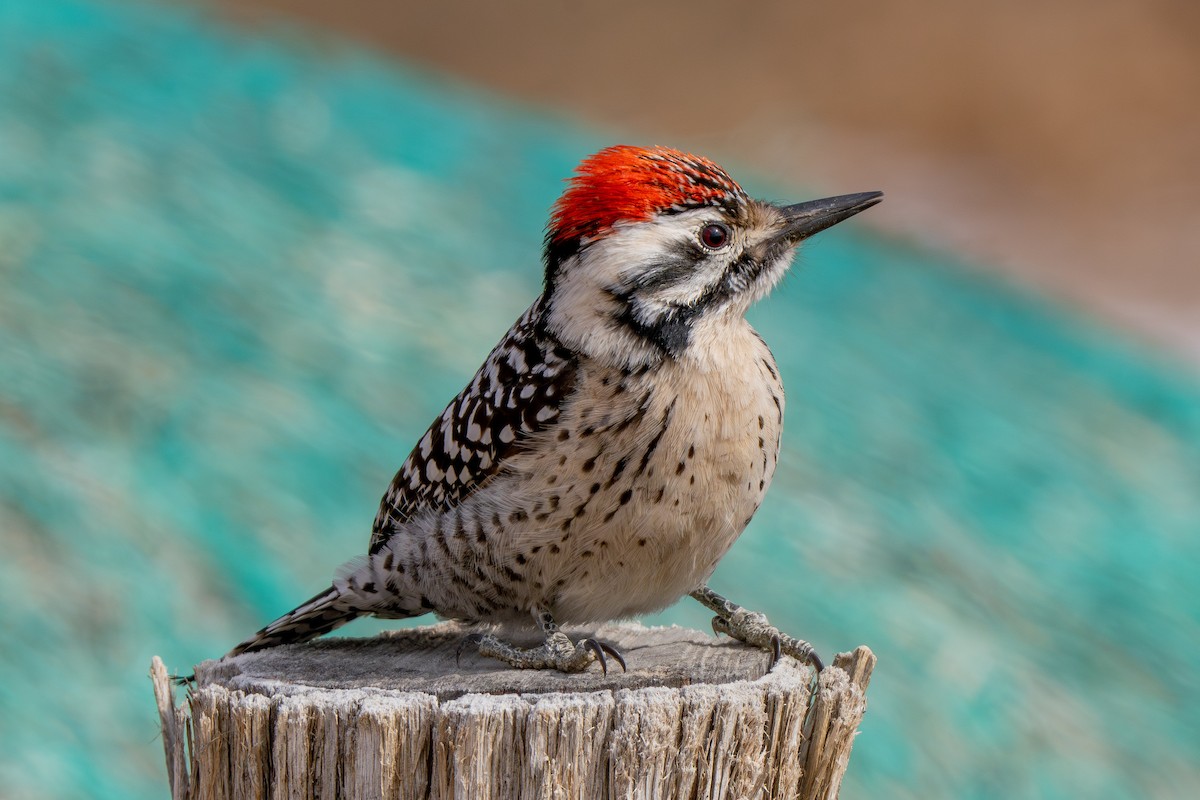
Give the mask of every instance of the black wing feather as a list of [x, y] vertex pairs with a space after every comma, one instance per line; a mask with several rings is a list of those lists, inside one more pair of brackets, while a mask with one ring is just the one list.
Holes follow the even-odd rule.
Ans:
[[541, 326], [544, 301], [540, 299], [529, 308], [491, 353], [467, 387], [452, 400], [440, 417], [434, 421], [398, 471], [383, 498], [373, 526], [370, 553], [376, 553], [396, 530], [420, 511], [429, 510], [449, 511], [501, 470], [506, 459], [521, 451], [532, 434], [556, 423], [561, 406], [573, 385], [577, 368], [574, 356]]

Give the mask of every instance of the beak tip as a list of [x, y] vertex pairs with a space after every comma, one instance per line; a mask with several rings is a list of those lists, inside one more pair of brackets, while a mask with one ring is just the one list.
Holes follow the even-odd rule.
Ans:
[[789, 221], [787, 233], [789, 239], [798, 242], [851, 217], [881, 202], [884, 196], [883, 192], [877, 190], [852, 194], [830, 197], [799, 204], [787, 206], [782, 209]]
[[859, 201], [853, 206], [859, 210], [865, 209], [882, 202], [884, 196], [884, 192], [880, 190], [864, 192], [844, 196], [845, 200], [852, 202], [856, 200]]

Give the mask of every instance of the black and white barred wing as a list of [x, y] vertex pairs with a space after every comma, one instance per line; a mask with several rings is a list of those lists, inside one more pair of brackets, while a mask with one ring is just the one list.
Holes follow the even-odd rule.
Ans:
[[370, 552], [375, 554], [395, 531], [422, 510], [450, 510], [502, 469], [506, 459], [521, 451], [530, 435], [557, 422], [561, 405], [574, 384], [575, 364], [572, 355], [540, 328], [541, 300], [532, 305], [491, 353], [469, 384], [446, 408], [425, 433], [393, 479], [383, 499], [373, 527]]

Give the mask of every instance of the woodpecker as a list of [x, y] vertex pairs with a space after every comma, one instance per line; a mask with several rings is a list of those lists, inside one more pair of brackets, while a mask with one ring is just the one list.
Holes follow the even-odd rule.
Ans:
[[481, 653], [517, 667], [578, 672], [611, 656], [626, 666], [616, 647], [588, 637], [574, 643], [557, 625], [597, 623], [661, 610], [688, 594], [714, 612], [713, 630], [821, 667], [811, 644], [781, 633], [761, 614], [740, 607], [707, 588], [706, 581], [760, 506], [776, 468], [784, 411], [784, 392], [773, 354], [743, 315], [781, 280], [801, 241], [881, 201], [882, 192], [866, 192], [783, 206], [752, 199], [721, 167], [706, 158], [668, 148], [618, 145], [584, 159], [553, 209], [544, 242], [544, 289], [489, 355], [470, 382], [425, 432], [388, 487], [375, 518], [367, 554], [343, 567], [331, 586], [235, 647], [229, 655], [313, 639], [359, 616], [405, 618], [433, 613], [444, 618], [487, 624], [536, 623], [545, 639], [540, 647], [519, 648], [491, 633], [468, 637]]

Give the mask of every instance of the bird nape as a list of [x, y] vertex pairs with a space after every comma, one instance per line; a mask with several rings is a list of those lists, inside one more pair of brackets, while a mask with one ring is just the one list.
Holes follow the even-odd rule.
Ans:
[[536, 622], [545, 638], [541, 647], [519, 648], [490, 633], [469, 637], [480, 652], [516, 667], [578, 671], [622, 657], [611, 645], [591, 639], [572, 642], [558, 624], [603, 622], [660, 610], [687, 594], [714, 612], [713, 630], [821, 667], [810, 644], [780, 633], [762, 614], [745, 610], [707, 588], [708, 577], [759, 508], [777, 465], [785, 395], [772, 353], [743, 315], [779, 282], [801, 241], [881, 201], [878, 191], [781, 206], [753, 199], [720, 167], [708, 159], [663, 147], [613, 146], [584, 159], [554, 208], [545, 239], [545, 288], [494, 348], [476, 374], [425, 432], [390, 484], [375, 518], [367, 555], [344, 568], [331, 586], [234, 648], [229, 655], [312, 639], [363, 615], [400, 619], [427, 614], [475, 623]]

